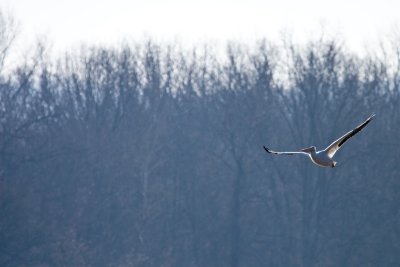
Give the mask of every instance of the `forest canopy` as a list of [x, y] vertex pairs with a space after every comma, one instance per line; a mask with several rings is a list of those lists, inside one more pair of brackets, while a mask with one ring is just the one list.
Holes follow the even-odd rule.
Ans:
[[[177, 44], [163, 44], [148, 40], [116, 47], [91, 47], [55, 60], [46, 58], [46, 46], [38, 45], [30, 57], [9, 67], [5, 64], [15, 37], [8, 20], [0, 20], [0, 183], [0, 266], [9, 266], [331, 266], [395, 266], [400, 264], [399, 182], [400, 78], [400, 42], [394, 42], [382, 52], [361, 57], [347, 51], [346, 46], [334, 39], [311, 41], [302, 47], [288, 41], [282, 45], [262, 40], [252, 45], [228, 43], [224, 55], [216, 53], [211, 46], [183, 49]], [[346, 144], [337, 155], [338, 166], [334, 170], [314, 167], [306, 158], [277, 158], [266, 154], [262, 147], [267, 145], [277, 149], [298, 149], [312, 145], [323, 148], [371, 114], [378, 114], [368, 128]]]

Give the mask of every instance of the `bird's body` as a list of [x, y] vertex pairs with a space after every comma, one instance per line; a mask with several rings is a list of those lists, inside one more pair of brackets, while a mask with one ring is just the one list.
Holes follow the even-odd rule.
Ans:
[[319, 166], [324, 167], [330, 167], [334, 168], [336, 166], [336, 162], [331, 159], [326, 153], [325, 151], [314, 151], [310, 153], [309, 156], [312, 162]]
[[293, 155], [297, 154], [306, 155], [310, 158], [313, 163], [321, 167], [329, 167], [333, 168], [336, 166], [337, 162], [332, 159], [335, 154], [343, 144], [353, 136], [362, 130], [372, 119], [376, 115], [372, 114], [368, 119], [358, 126], [330, 144], [328, 147], [323, 150], [317, 151], [315, 146], [313, 146], [293, 152], [279, 152], [273, 151], [264, 146], [264, 148], [268, 153], [280, 155]]

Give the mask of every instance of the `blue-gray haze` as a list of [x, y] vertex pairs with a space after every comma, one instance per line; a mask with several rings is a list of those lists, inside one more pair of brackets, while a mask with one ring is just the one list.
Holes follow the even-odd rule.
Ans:
[[[358, 59], [332, 40], [312, 43], [303, 49], [277, 49], [260, 42], [256, 50], [233, 44], [227, 49], [224, 60], [213, 53], [175, 50], [150, 42], [111, 49], [94, 48], [75, 56], [64, 56], [57, 65], [51, 64], [38, 55], [14, 70], [0, 72], [0, 266], [180, 266], [184, 267], [299, 266], [400, 266], [400, 141], [400, 71], [389, 72], [389, 63], [373, 58]], [[298, 149], [312, 145], [322, 148], [362, 121], [374, 111], [377, 118], [363, 131], [345, 145], [337, 155], [337, 169], [318, 168], [303, 157], [270, 157], [261, 146], [266, 145], [278, 150]]]

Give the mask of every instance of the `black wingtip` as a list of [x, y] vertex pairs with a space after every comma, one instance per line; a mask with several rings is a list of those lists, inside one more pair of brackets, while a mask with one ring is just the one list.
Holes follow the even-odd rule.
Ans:
[[375, 113], [372, 113], [367, 119], [364, 123], [365, 124], [364, 127], [371, 121], [372, 121], [375, 116]]
[[373, 118], [375, 117], [375, 113], [372, 113], [364, 122], [351, 131], [351, 134], [344, 138], [338, 145], [338, 147], [340, 147], [348, 140], [353, 136], [359, 132], [370, 123]]
[[268, 153], [271, 153], [269, 149], [267, 147], [263, 146], [264, 150]]

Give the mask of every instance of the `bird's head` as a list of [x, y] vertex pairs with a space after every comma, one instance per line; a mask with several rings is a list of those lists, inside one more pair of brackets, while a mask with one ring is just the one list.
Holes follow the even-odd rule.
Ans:
[[316, 151], [316, 147], [314, 146], [312, 146], [307, 148], [301, 149], [302, 152], [311, 153]]

